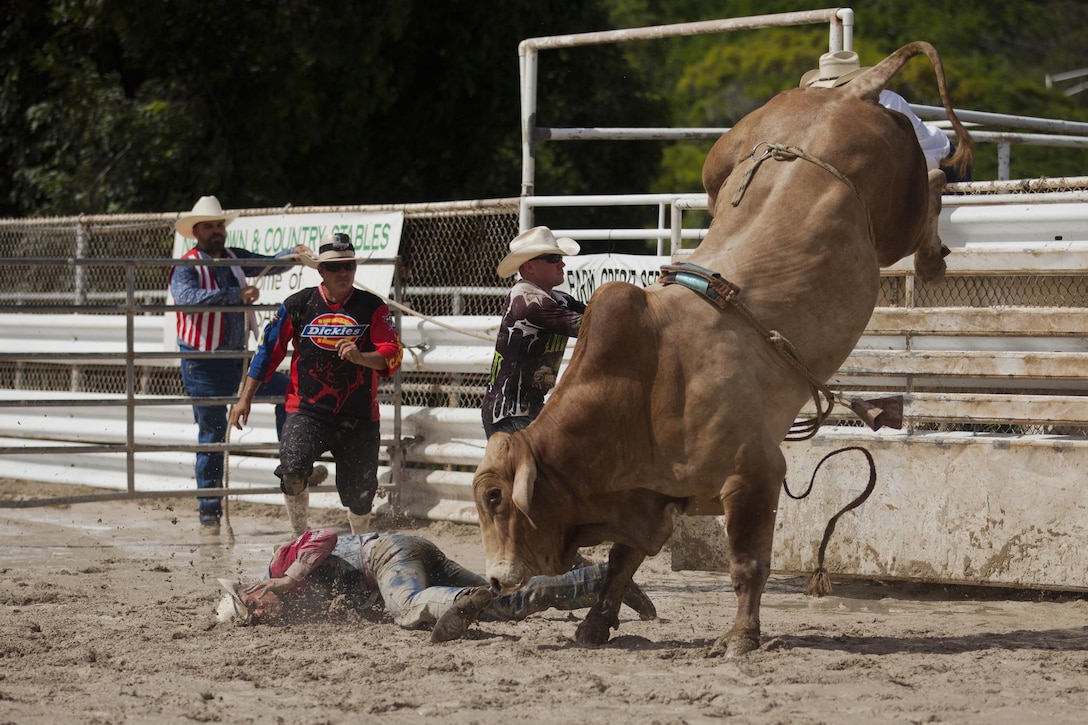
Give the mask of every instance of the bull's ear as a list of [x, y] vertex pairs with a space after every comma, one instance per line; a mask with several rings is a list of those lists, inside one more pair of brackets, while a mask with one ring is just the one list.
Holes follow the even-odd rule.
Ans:
[[531, 525], [536, 528], [529, 514], [537, 470], [534, 458], [530, 455], [526, 455], [520, 460], [516, 470], [512, 493], [512, 500], [516, 508], [524, 514], [529, 520]]

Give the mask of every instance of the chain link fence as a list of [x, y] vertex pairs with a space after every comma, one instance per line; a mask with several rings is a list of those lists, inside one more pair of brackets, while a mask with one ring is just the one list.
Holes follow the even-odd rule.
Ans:
[[[977, 277], [951, 275], [939, 282], [927, 284], [918, 279], [913, 280], [913, 307], [946, 307], [957, 306], [976, 307], [1013, 306], [1060, 307], [1088, 307], [1088, 278], [1083, 276], [1020, 274], [1018, 275]], [[945, 199], [946, 207], [950, 200], [1000, 201], [1006, 203], [1037, 203], [1042, 199], [1054, 203], [1088, 193], [1088, 177], [1063, 178], [963, 183], [950, 185], [951, 196]], [[883, 277], [878, 306], [900, 307], [907, 304], [906, 282], [903, 276]]]
[[[9, 261], [0, 267], [0, 310], [30, 315], [69, 314], [78, 310], [57, 311], [58, 306], [78, 307], [81, 314], [123, 315], [127, 292], [126, 261], [170, 259], [173, 247], [175, 214], [136, 215], [0, 220], [0, 256]], [[501, 280], [494, 270], [518, 230], [518, 199], [499, 199], [479, 202], [396, 206], [405, 213], [400, 250], [403, 295], [400, 302], [423, 315], [499, 315], [510, 280]], [[0, 361], [0, 388], [36, 391], [61, 391], [101, 394], [124, 394], [127, 387], [124, 363], [73, 366], [69, 362], [29, 361]], [[416, 373], [403, 373], [402, 402], [406, 405], [480, 406], [484, 375]], [[136, 366], [137, 394], [184, 396], [176, 361], [153, 361]], [[167, 303], [168, 267], [161, 264], [136, 266], [133, 274], [136, 304], [162, 305]], [[299, 213], [389, 211], [389, 206], [245, 210], [243, 216]], [[34, 324], [28, 320], [28, 334], [33, 334]]]
[[[0, 311], [25, 311], [28, 315], [61, 314], [57, 306], [76, 306], [85, 314], [123, 314], [126, 297], [126, 263], [147, 258], [158, 263], [134, 267], [133, 282], [137, 304], [158, 305], [166, 303], [167, 269], [161, 262], [172, 255], [176, 214], [139, 215], [0, 220], [0, 254], [8, 263], [0, 267]], [[421, 315], [499, 316], [510, 281], [499, 279], [494, 269], [519, 229], [518, 198], [436, 204], [244, 210], [243, 216], [298, 213], [401, 210], [404, 216], [400, 255], [402, 295], [398, 300]], [[1029, 272], [1005, 275], [948, 275], [942, 282], [929, 284], [903, 273], [883, 277], [877, 305], [884, 307], [994, 307], [998, 306], [1088, 308], [1088, 275]], [[123, 394], [127, 388], [124, 361], [84, 365], [38, 359], [0, 362], [0, 387], [36, 391], [63, 391], [97, 394]], [[472, 373], [403, 372], [400, 402], [409, 406], [479, 408], [487, 375]], [[1059, 202], [1088, 193], [1088, 178], [983, 182], [952, 185], [945, 203], [994, 201], [1036, 203], [1042, 198]], [[183, 396], [176, 361], [140, 361], [136, 371], [137, 394]], [[51, 306], [51, 312], [37, 312], [31, 308]], [[54, 265], [34, 264], [44, 259], [54, 260]], [[392, 393], [390, 382], [382, 393]]]

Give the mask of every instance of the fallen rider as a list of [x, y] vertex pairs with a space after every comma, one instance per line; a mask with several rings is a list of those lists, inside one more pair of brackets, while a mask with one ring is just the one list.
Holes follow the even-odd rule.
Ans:
[[[471, 624], [479, 619], [521, 621], [531, 614], [551, 608], [569, 610], [591, 607], [601, 589], [608, 565], [596, 564], [574, 569], [560, 576], [535, 576], [522, 588], [510, 594], [493, 595], [485, 579], [448, 558], [434, 543], [420, 537], [401, 534], [367, 534], [338, 536], [333, 530], [310, 530], [277, 549], [269, 566], [267, 578], [247, 585], [220, 579], [227, 592], [218, 605], [217, 616], [220, 622], [242, 624], [267, 623], [288, 615], [321, 613], [342, 596], [352, 608], [363, 609], [383, 604], [397, 625], [409, 629], [432, 625], [432, 643], [460, 639]], [[656, 618], [656, 608], [644, 592], [632, 581], [622, 602], [636, 611], [643, 620]]]

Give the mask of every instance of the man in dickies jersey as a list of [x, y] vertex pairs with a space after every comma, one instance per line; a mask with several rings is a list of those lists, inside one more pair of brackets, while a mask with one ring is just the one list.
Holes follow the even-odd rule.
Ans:
[[390, 378], [401, 366], [403, 350], [388, 306], [376, 295], [353, 287], [357, 260], [352, 242], [346, 233], [334, 233], [323, 238], [317, 256], [302, 261], [320, 272], [322, 284], [299, 291], [286, 299], [267, 326], [249, 369], [243, 391], [231, 412], [230, 423], [240, 430], [247, 421], [254, 394], [286, 356], [289, 343], [293, 349], [286, 400], [287, 417], [280, 442], [280, 464], [276, 470], [287, 505], [288, 515], [296, 537], [306, 531], [309, 499], [307, 484], [316, 460], [327, 450], [336, 462], [335, 484], [342, 503], [348, 510], [352, 533], [366, 533], [377, 486], [377, 471], [380, 440], [377, 377]]

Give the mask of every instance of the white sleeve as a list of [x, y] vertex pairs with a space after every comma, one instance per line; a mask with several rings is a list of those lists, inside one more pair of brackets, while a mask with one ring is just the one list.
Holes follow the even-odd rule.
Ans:
[[951, 148], [950, 142], [941, 129], [933, 125], [924, 123], [910, 108], [906, 100], [894, 92], [885, 90], [880, 93], [879, 104], [887, 108], [903, 114], [911, 121], [920, 146], [926, 159], [928, 169], [933, 170], [937, 168], [942, 160], [950, 154]]

